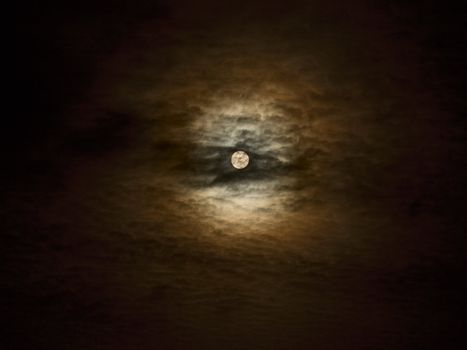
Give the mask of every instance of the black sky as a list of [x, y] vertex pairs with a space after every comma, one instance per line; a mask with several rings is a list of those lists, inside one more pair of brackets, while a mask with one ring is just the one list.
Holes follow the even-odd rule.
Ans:
[[[3, 158], [0, 203], [3, 314], [2, 343], [11, 349], [458, 349], [464, 341], [466, 222], [465, 210], [467, 169], [465, 103], [465, 8], [432, 1], [401, 2], [338, 1], [143, 1], [139, 0], [66, 3], [22, 3], [13, 12], [11, 64], [7, 73], [13, 77], [2, 129]], [[250, 153], [249, 168], [238, 172], [229, 163], [231, 153], [239, 149]]]

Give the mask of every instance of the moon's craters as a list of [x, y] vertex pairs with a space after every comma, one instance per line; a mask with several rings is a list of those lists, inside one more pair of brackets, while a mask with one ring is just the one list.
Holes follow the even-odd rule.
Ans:
[[232, 154], [231, 159], [231, 163], [234, 168], [239, 169], [243, 169], [247, 167], [249, 163], [249, 157], [247, 153], [243, 151], [237, 151]]

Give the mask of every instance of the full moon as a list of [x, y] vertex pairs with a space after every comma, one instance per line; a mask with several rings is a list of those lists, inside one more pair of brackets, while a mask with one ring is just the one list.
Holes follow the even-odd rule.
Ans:
[[232, 154], [231, 159], [231, 163], [234, 168], [239, 169], [243, 169], [247, 167], [249, 163], [249, 157], [247, 153], [243, 151], [237, 151]]

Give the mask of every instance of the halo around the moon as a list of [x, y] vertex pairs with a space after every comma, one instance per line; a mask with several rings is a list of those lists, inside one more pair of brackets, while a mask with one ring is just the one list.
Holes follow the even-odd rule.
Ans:
[[247, 153], [243, 151], [237, 151], [232, 154], [231, 159], [231, 163], [234, 168], [239, 169], [243, 169], [247, 167], [249, 163], [249, 157]]

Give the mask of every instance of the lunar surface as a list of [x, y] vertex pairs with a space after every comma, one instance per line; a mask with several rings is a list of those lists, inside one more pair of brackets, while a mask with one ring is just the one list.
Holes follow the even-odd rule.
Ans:
[[249, 163], [249, 157], [247, 153], [243, 151], [237, 151], [232, 154], [231, 159], [231, 163], [234, 168], [239, 169], [243, 169], [247, 167]]

